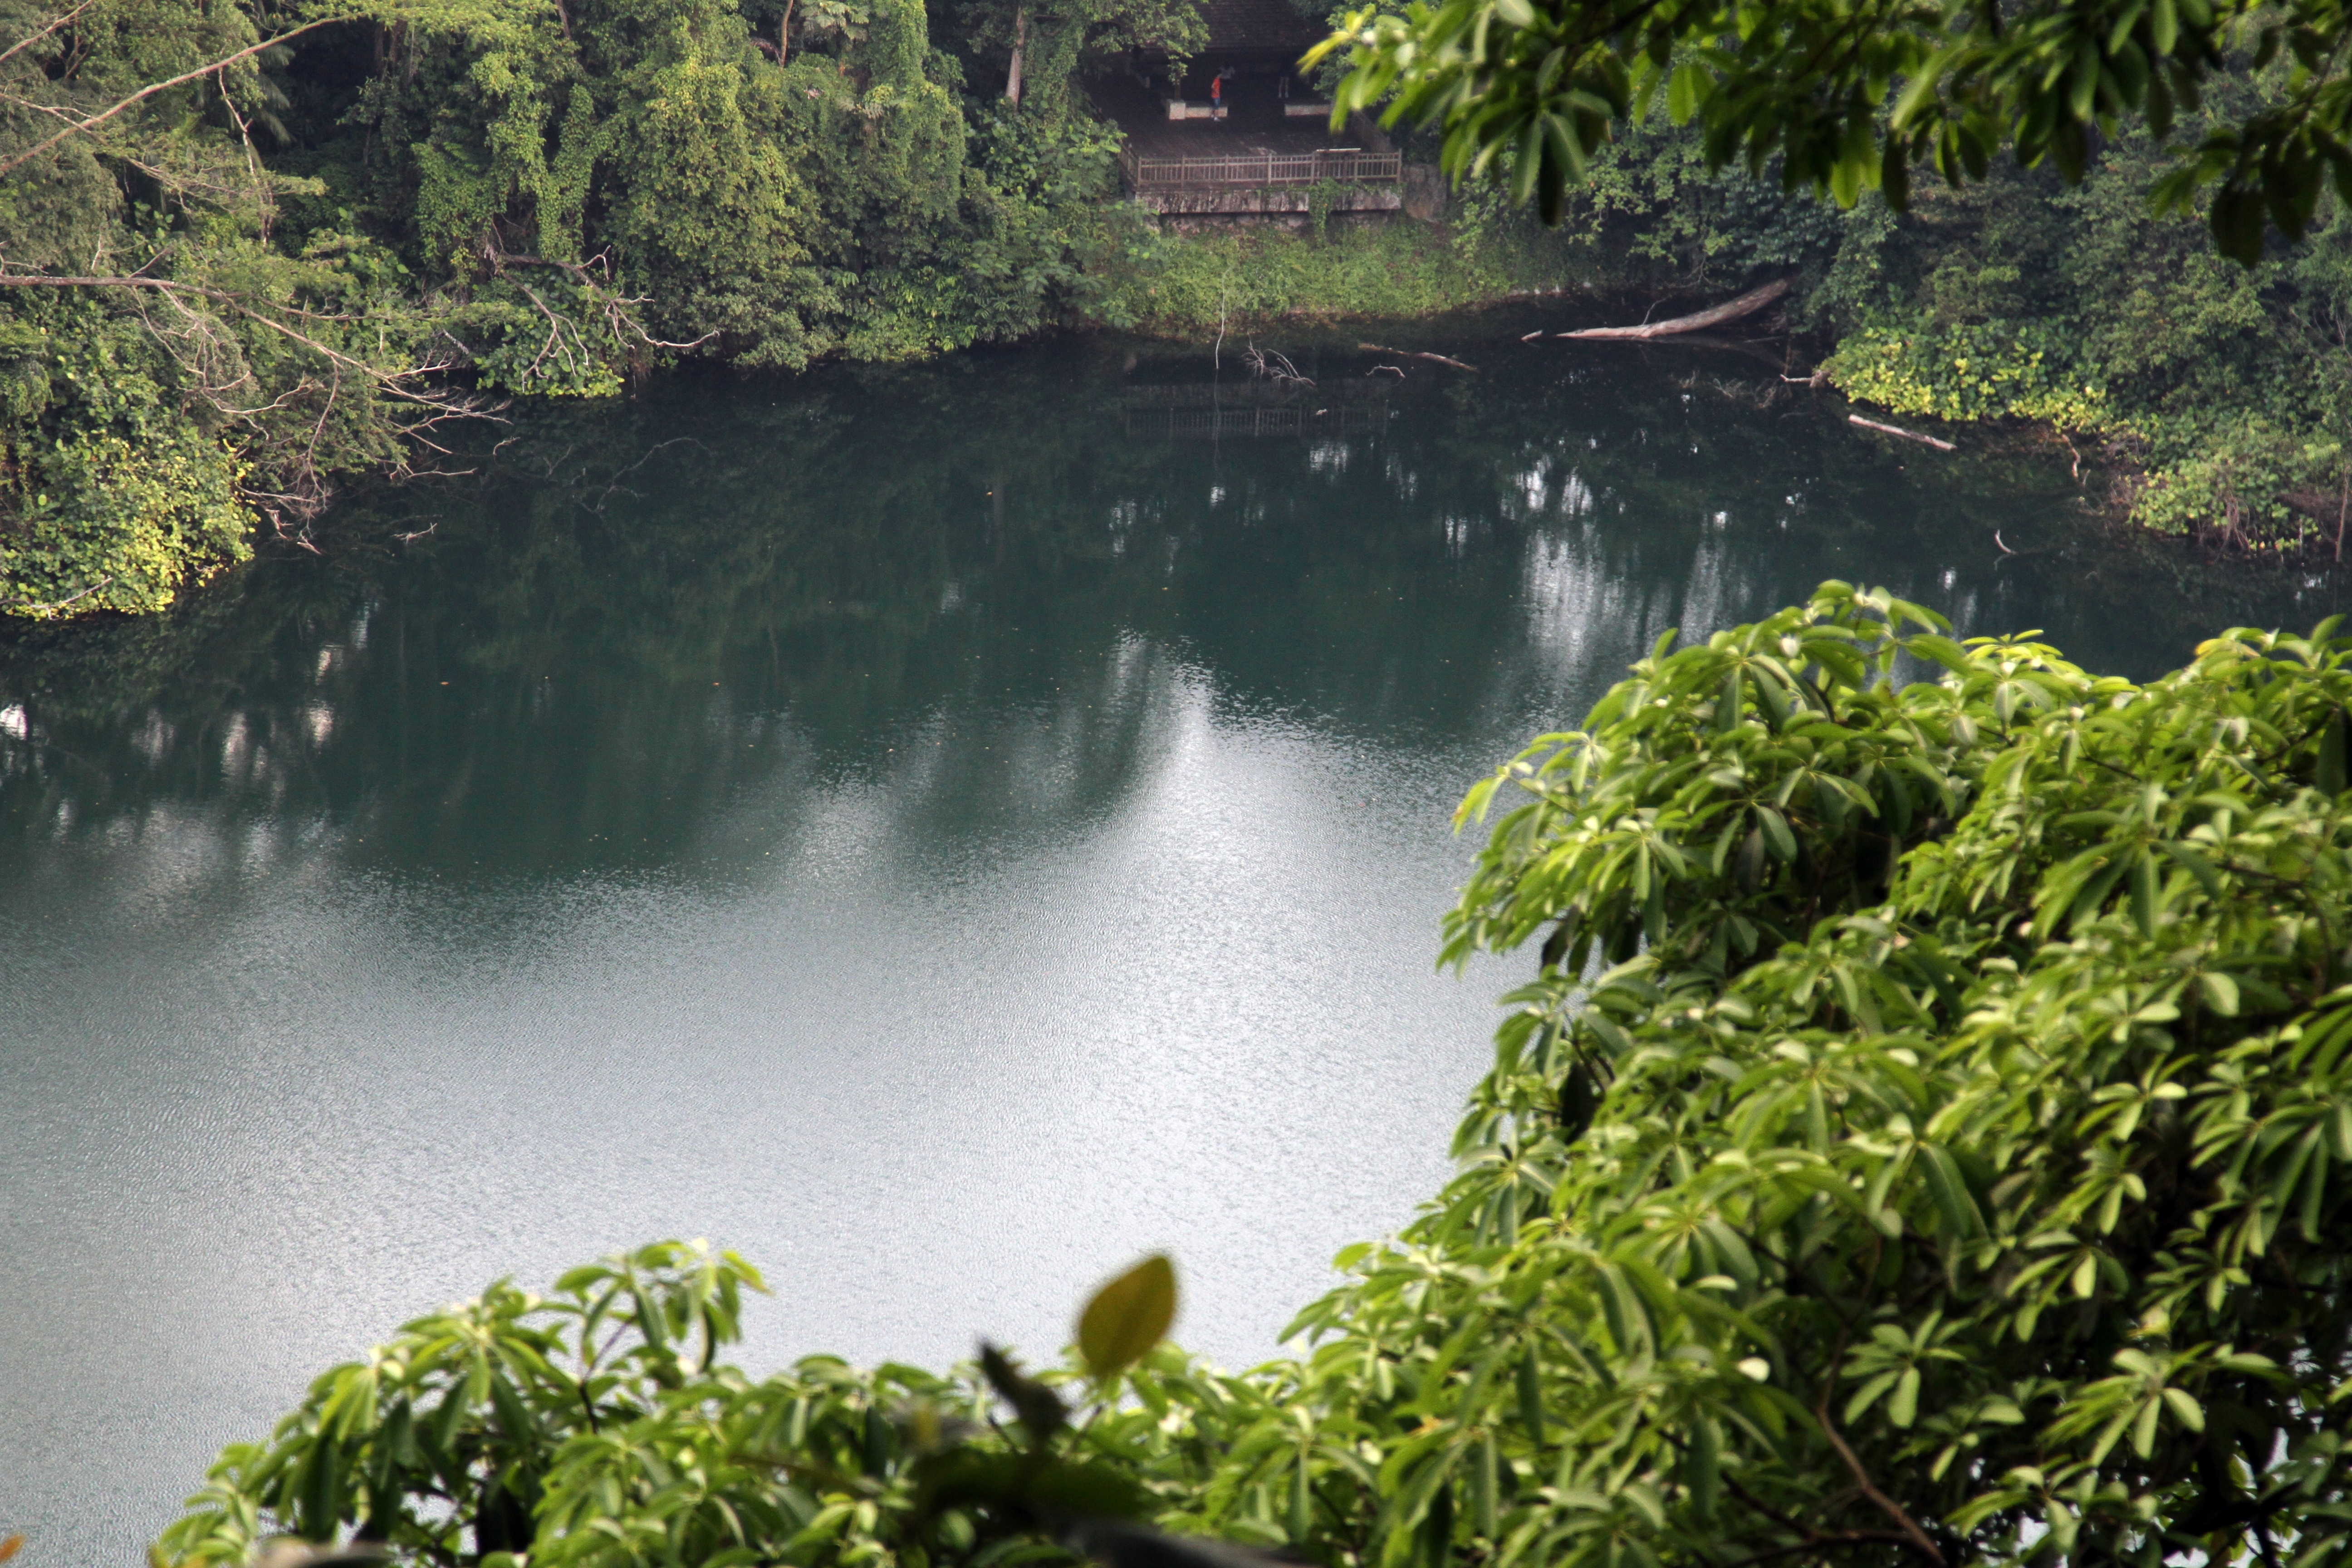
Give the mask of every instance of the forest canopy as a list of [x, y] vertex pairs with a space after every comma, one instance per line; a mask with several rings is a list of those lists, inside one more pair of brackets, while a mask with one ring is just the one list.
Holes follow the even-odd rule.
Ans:
[[1346, 1283], [1299, 1315], [1300, 1357], [1229, 1374], [1156, 1342], [1174, 1282], [1150, 1264], [1110, 1287], [1079, 1321], [1070, 1364], [1040, 1377], [995, 1349], [950, 1374], [814, 1357], [763, 1379], [722, 1363], [758, 1273], [734, 1256], [667, 1243], [568, 1274], [545, 1299], [504, 1284], [324, 1374], [268, 1440], [230, 1448], [158, 1549], [164, 1563], [242, 1563], [277, 1533], [425, 1563], [983, 1564], [1071, 1561], [1234, 1568], [1243, 1547], [1328, 1565], [1895, 1563], [2340, 1563], [2352, 1550], [2352, 1332], [2340, 1237], [2352, 1194], [2352, 639], [2227, 631], [2181, 670], [2144, 685], [2087, 674], [2032, 640], [1953, 637], [1930, 611], [1832, 582], [1807, 604], [1679, 647], [1671, 634], [1571, 731], [1543, 737], [1470, 793], [1462, 822], [1499, 815], [1447, 931], [1447, 954], [1538, 950], [1454, 1143], [1462, 1172], [1401, 1237], [1342, 1253]]

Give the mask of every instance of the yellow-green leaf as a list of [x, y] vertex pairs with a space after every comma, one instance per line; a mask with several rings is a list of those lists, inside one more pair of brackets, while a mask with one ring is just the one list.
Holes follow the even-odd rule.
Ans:
[[1177, 1287], [1173, 1267], [1166, 1256], [1154, 1254], [1102, 1287], [1082, 1310], [1077, 1328], [1078, 1347], [1088, 1372], [1097, 1378], [1107, 1377], [1136, 1363], [1157, 1344], [1172, 1324], [1177, 1306]]

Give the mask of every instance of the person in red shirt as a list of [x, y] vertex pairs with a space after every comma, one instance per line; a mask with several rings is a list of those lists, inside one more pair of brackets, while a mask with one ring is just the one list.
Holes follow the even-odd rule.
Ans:
[[1223, 72], [1221, 71], [1213, 77], [1211, 90], [1212, 117], [1213, 121], [1223, 118], [1222, 100]]

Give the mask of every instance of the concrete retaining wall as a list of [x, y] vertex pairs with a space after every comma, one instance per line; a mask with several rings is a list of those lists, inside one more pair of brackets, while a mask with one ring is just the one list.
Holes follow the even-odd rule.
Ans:
[[[1155, 185], [1137, 194], [1134, 199], [1150, 211], [1171, 215], [1232, 215], [1309, 214], [1313, 210], [1315, 187], [1299, 185], [1263, 187]], [[1342, 185], [1329, 192], [1328, 212], [1396, 212], [1404, 206], [1404, 189], [1399, 184]]]

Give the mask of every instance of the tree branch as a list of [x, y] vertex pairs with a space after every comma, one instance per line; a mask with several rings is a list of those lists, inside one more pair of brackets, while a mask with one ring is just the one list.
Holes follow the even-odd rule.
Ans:
[[285, 43], [297, 37], [323, 26], [351, 19], [343, 16], [332, 16], [308, 23], [197, 68], [141, 89], [100, 113], [54, 135], [0, 165], [0, 179], [4, 179], [22, 165], [72, 136], [90, 131], [150, 97], [223, 69], [236, 62]]
[[1699, 331], [1751, 314], [1788, 293], [1794, 281], [1789, 278], [1770, 281], [1711, 309], [1659, 322], [1630, 327], [1598, 328], [1558, 333], [1559, 338], [1583, 340], [1651, 340]]
[[110, 574], [68, 598], [46, 604], [37, 604], [28, 600], [13, 600], [0, 601], [0, 608], [28, 610], [36, 614], [47, 613], [61, 609], [107, 586], [117, 580], [117, 574]]
[[263, 327], [278, 333], [335, 363], [373, 379], [389, 395], [414, 402], [433, 403], [436, 399], [410, 391], [398, 384], [418, 371], [389, 372], [341, 353], [251, 308], [227, 291], [174, 280], [130, 275], [113, 276], [0, 275], [0, 287], [115, 287], [152, 289], [190, 294], [213, 300]]
[[91, 5], [95, 0], [83, 0], [82, 4], [65, 13], [16, 44], [0, 52], [0, 63], [4, 63], [19, 52], [69, 24]]
[[1822, 1384], [1822, 1393], [1814, 1413], [1822, 1432], [1843, 1460], [1861, 1492], [1900, 1527], [1903, 1540], [1927, 1559], [1937, 1568], [1946, 1568], [1946, 1558], [1906, 1510], [1876, 1487], [1856, 1455], [1832, 1421], [1828, 1408], [1836, 1380], [1836, 1369], [1843, 1357], [1845, 1335], [1841, 1331], [1838, 1348]]

